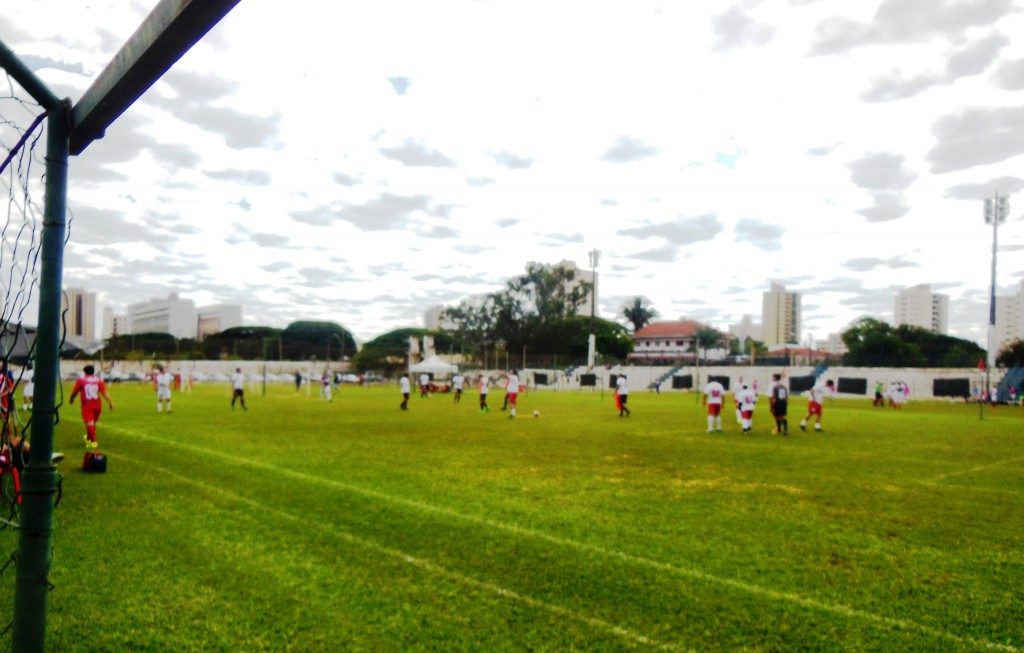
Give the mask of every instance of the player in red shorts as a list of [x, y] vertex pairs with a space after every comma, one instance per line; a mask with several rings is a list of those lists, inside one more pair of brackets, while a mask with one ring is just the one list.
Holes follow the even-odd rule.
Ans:
[[86, 434], [84, 438], [86, 448], [95, 450], [98, 446], [96, 438], [96, 423], [100, 416], [102, 408], [101, 397], [106, 400], [111, 411], [115, 408], [106, 390], [105, 383], [101, 378], [95, 375], [95, 368], [91, 365], [86, 365], [83, 369], [85, 375], [77, 379], [69, 398], [69, 404], [73, 405], [76, 398], [80, 393], [82, 397], [81, 408], [82, 417], [86, 428]]
[[517, 411], [517, 398], [520, 384], [516, 369], [512, 369], [507, 377], [506, 391], [506, 395], [510, 410], [509, 418], [515, 418]]
[[710, 433], [716, 430], [721, 433], [722, 429], [721, 411], [725, 394], [724, 386], [719, 381], [712, 381], [707, 383], [704, 389], [703, 402], [707, 407], [707, 432]]
[[822, 432], [822, 409], [824, 398], [835, 393], [834, 381], [829, 380], [822, 386], [819, 382], [809, 391], [810, 397], [808, 405], [808, 414], [800, 423], [801, 430], [805, 430], [809, 420], [813, 417], [816, 417], [815, 426], [815, 431]]

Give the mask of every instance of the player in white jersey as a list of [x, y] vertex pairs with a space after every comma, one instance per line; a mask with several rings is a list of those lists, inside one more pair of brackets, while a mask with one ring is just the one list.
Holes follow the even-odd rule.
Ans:
[[512, 369], [507, 377], [506, 386], [506, 397], [510, 410], [509, 418], [515, 418], [517, 411], [517, 400], [520, 384], [516, 369]]
[[244, 393], [245, 377], [240, 368], [236, 368], [235, 373], [231, 376], [232, 394], [231, 408], [234, 409], [236, 401], [240, 401], [241, 406], [243, 410], [247, 410]]
[[815, 431], [822, 432], [822, 410], [824, 398], [829, 395], [834, 393], [834, 382], [830, 379], [823, 385], [820, 383], [816, 384], [809, 392], [810, 397], [807, 416], [801, 421], [800, 426], [801, 430], [805, 430], [808, 422], [812, 416], [816, 416], [815, 427]]
[[153, 378], [156, 389], [157, 399], [156, 409], [159, 414], [165, 406], [167, 414], [172, 412], [171, 395], [171, 385], [173, 381], [173, 375], [165, 370], [162, 365], [157, 365]]
[[735, 395], [736, 402], [738, 403], [741, 416], [741, 421], [742, 431], [745, 433], [752, 431], [752, 419], [756, 401], [756, 394], [748, 384], [743, 384], [740, 389]]
[[330, 402], [332, 401], [332, 375], [329, 370], [325, 370], [321, 377], [321, 390], [320, 395], [323, 400]]
[[463, 389], [464, 378], [457, 371], [452, 378], [452, 385], [454, 397], [453, 398], [454, 403], [460, 403]]
[[482, 374], [479, 376], [477, 381], [479, 393], [479, 408], [481, 413], [485, 412], [489, 412], [489, 407], [487, 403], [487, 398], [489, 390], [489, 381], [487, 377]]
[[400, 391], [403, 397], [403, 400], [400, 405], [400, 409], [404, 410], [408, 410], [408, 402], [410, 395], [410, 382], [407, 374], [403, 374], [399, 381]]
[[626, 375], [619, 375], [616, 380], [616, 397], [619, 410], [619, 416], [628, 416], [632, 413], [627, 406], [628, 398], [628, 385]]
[[722, 431], [721, 412], [725, 395], [725, 390], [723, 385], [717, 381], [712, 381], [706, 384], [702, 401], [707, 407], [707, 432]]

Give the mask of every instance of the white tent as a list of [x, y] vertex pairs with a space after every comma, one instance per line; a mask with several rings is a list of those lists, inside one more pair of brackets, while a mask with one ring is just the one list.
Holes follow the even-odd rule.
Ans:
[[415, 373], [423, 373], [423, 372], [436, 374], [451, 374], [457, 371], [457, 366], [446, 362], [435, 355], [431, 355], [419, 363], [410, 366], [409, 371]]

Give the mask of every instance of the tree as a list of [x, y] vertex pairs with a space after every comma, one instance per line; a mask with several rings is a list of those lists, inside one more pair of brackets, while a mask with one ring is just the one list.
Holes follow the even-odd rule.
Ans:
[[1019, 338], [1015, 338], [1002, 346], [999, 350], [996, 359], [996, 365], [1000, 367], [1019, 367], [1024, 366], [1024, 340]]
[[547, 348], [537, 342], [547, 339], [550, 325], [564, 325], [565, 321], [576, 316], [576, 311], [585, 302], [591, 291], [592, 284], [578, 281], [573, 270], [560, 266], [549, 267], [530, 263], [525, 274], [511, 279], [504, 290], [488, 295], [484, 302], [477, 304], [463, 303], [444, 312], [442, 321], [450, 333], [464, 343], [471, 343], [482, 349], [491, 344], [502, 342], [508, 351], [516, 351], [525, 346], [532, 348]]
[[422, 338], [425, 334], [434, 336], [435, 349], [442, 352], [454, 347], [455, 341], [449, 334], [420, 328], [403, 328], [387, 332], [363, 344], [359, 351], [351, 360], [354, 367], [360, 371], [380, 371], [388, 375], [392, 375], [397, 371], [405, 368], [408, 362], [407, 355], [410, 337]]
[[649, 300], [646, 297], [638, 296], [633, 298], [632, 304], [628, 304], [623, 307], [622, 314], [633, 326], [634, 333], [639, 330], [652, 321], [652, 319], [658, 315], [657, 311], [650, 306]]
[[514, 303], [518, 303], [520, 312], [525, 316], [531, 317], [539, 324], [575, 316], [577, 309], [587, 300], [593, 284], [586, 282], [577, 282], [574, 270], [561, 266], [545, 266], [530, 262], [526, 273], [509, 281], [506, 293]]
[[357, 345], [351, 333], [341, 325], [331, 321], [297, 321], [288, 325], [281, 334], [282, 345], [286, 358], [303, 359], [314, 357], [340, 361], [344, 356], [354, 356], [357, 350]]
[[842, 334], [842, 338], [849, 351], [844, 357], [844, 362], [849, 365], [883, 367], [973, 367], [979, 359], [986, 356], [985, 350], [972, 341], [935, 333], [923, 328], [905, 325], [894, 328], [889, 324], [873, 318], [865, 318]]
[[255, 359], [262, 358], [264, 354], [264, 342], [268, 339], [276, 339], [281, 337], [282, 330], [274, 327], [252, 325], [248, 326], [233, 327], [207, 336], [199, 345], [205, 357], [212, 359], [224, 358]]
[[697, 355], [702, 357], [701, 349], [705, 358], [707, 349], [714, 346], [721, 340], [722, 336], [717, 330], [706, 327], [699, 330], [695, 335], [695, 342], [697, 349]]

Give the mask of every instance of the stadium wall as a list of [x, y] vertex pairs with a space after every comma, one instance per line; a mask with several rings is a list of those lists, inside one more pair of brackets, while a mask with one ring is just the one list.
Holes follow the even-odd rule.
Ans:
[[[658, 392], [694, 392], [701, 389], [709, 376], [728, 377], [732, 391], [744, 382], [756, 385], [759, 392], [764, 393], [771, 386], [771, 375], [780, 371], [779, 367], [747, 366], [685, 366], [610, 366], [589, 370], [584, 367], [561, 369], [528, 368], [520, 371], [520, 377], [531, 390], [609, 390], [613, 376], [625, 374], [631, 392], [653, 391], [656, 383]], [[836, 393], [840, 396], [873, 398], [875, 382], [880, 381], [886, 389], [891, 382], [902, 381], [910, 387], [910, 399], [948, 399], [933, 396], [934, 380], [939, 379], [968, 379], [972, 388], [984, 384], [983, 372], [974, 368], [865, 368], [836, 366], [827, 368], [820, 378], [833, 381], [862, 379], [866, 381], [864, 394]], [[324, 369], [347, 372], [347, 364], [300, 361], [167, 361], [168, 371], [185, 375], [193, 372], [198, 376], [229, 375], [238, 367], [250, 378], [262, 377], [265, 366], [267, 374], [292, 379], [297, 370], [307, 377], [319, 378]], [[61, 360], [61, 378], [74, 378], [86, 364], [92, 364], [99, 370], [115, 369], [126, 374], [147, 375], [157, 361], [115, 361]], [[783, 368], [786, 378], [813, 375], [815, 368], [806, 365]], [[694, 388], [682, 390], [672, 388], [672, 376], [686, 376], [694, 378]], [[494, 379], [500, 378], [504, 370], [464, 369], [463, 373], [471, 379], [482, 373]], [[581, 376], [592, 373], [597, 377], [595, 386], [581, 386]], [[992, 369], [991, 384], [997, 384], [1002, 378], [1003, 370]], [[537, 384], [535, 379], [545, 375], [547, 383]]]

